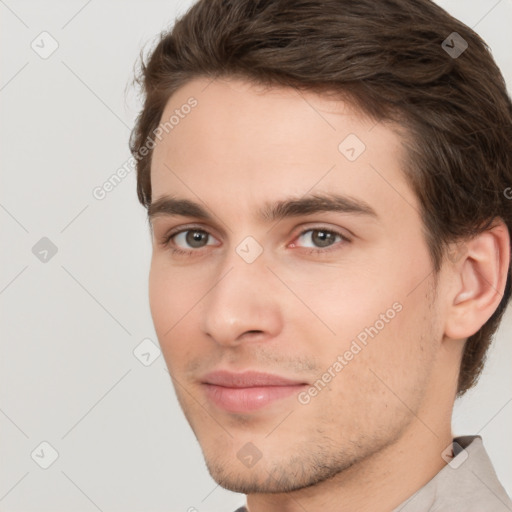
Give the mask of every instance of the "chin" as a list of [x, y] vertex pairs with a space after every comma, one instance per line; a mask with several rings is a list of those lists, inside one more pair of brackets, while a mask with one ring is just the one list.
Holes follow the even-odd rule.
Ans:
[[[202, 449], [208, 471], [212, 478], [222, 487], [233, 492], [248, 494], [269, 494], [286, 493], [317, 485], [334, 477], [352, 466], [357, 460], [351, 457], [335, 457], [320, 448], [316, 453], [301, 453], [296, 455], [284, 456], [282, 451], [271, 450], [275, 457], [270, 460], [263, 453], [259, 460], [251, 467], [246, 467], [238, 456], [241, 450], [237, 453], [219, 449], [215, 445], [213, 454], [210, 450]], [[225, 455], [231, 452], [231, 456]]]

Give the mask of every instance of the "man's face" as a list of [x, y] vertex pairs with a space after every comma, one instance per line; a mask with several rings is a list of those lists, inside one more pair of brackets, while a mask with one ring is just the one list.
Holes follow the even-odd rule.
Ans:
[[[153, 321], [180, 404], [202, 448], [211, 475], [223, 486], [236, 492], [285, 492], [318, 483], [387, 447], [406, 434], [430, 392], [432, 368], [443, 335], [432, 294], [432, 266], [423, 234], [418, 201], [403, 177], [401, 138], [388, 126], [372, 122], [346, 104], [288, 88], [264, 90], [239, 80], [193, 80], [174, 93], [162, 117], [162, 124], [178, 110], [183, 115], [154, 150], [151, 175], [153, 203], [167, 196], [196, 203], [211, 216], [156, 214], [152, 220], [154, 234], [149, 289]], [[330, 195], [347, 198], [339, 210], [280, 209], [288, 215], [260, 215], [278, 202]], [[207, 375], [214, 371], [267, 373], [292, 381], [285, 387], [282, 382], [251, 380], [218, 381]], [[182, 108], [192, 96], [198, 101], [194, 109]], [[164, 238], [179, 231], [165, 247]]]

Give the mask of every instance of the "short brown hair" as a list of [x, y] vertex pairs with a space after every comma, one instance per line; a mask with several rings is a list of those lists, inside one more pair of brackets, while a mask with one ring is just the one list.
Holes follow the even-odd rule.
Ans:
[[[496, 219], [502, 219], [511, 233], [512, 203], [503, 193], [512, 183], [512, 106], [504, 80], [485, 43], [475, 32], [429, 0], [226, 0], [199, 0], [163, 34], [145, 62], [143, 57], [137, 79], [144, 96], [144, 104], [130, 138], [130, 149], [137, 162], [137, 190], [139, 201], [147, 208], [151, 202], [150, 168], [152, 151], [139, 153], [159, 124], [167, 101], [176, 90], [194, 78], [238, 77], [267, 86], [288, 86], [325, 94], [332, 93], [349, 100], [376, 121], [394, 121], [407, 130], [407, 161], [403, 172], [420, 202], [425, 234], [436, 276], [451, 243], [469, 238], [489, 228]], [[511, 274], [509, 266], [504, 296], [491, 318], [466, 342], [459, 375], [457, 397], [476, 384], [483, 367], [487, 351], [510, 297]], [[449, 52], [455, 42], [464, 50], [460, 56]]]

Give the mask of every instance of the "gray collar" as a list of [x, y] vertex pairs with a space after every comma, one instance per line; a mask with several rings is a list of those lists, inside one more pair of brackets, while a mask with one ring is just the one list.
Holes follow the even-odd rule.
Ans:
[[512, 512], [512, 502], [499, 481], [483, 443], [480, 435], [455, 437], [452, 441], [453, 457], [443, 469], [432, 478], [429, 482], [396, 508], [392, 512], [405, 512], [452, 511], [459, 510], [481, 512]]

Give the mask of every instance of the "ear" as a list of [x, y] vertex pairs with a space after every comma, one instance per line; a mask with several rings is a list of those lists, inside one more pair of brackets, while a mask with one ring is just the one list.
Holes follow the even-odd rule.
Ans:
[[453, 284], [450, 288], [448, 311], [446, 318], [445, 331], [446, 336], [453, 339], [463, 339], [475, 334], [491, 316], [497, 308], [503, 296], [508, 273], [510, 258], [510, 239], [507, 227], [501, 219], [492, 227], [469, 240], [460, 243], [452, 244], [452, 248], [448, 251], [447, 263], [454, 275]]

